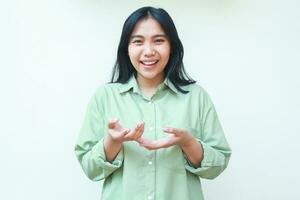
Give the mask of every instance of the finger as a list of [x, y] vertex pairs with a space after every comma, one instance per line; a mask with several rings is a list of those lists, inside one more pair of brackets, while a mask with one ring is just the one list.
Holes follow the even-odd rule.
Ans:
[[156, 141], [154, 140], [153, 140], [141, 137], [142, 138], [140, 138], [137, 140], [140, 146], [144, 147], [150, 150], [155, 149], [156, 149], [156, 143], [155, 145]]
[[141, 137], [136, 140], [140, 145], [144, 142], [145, 138]]
[[127, 139], [136, 139], [134, 137], [135, 135], [139, 130], [142, 126], [142, 123], [140, 123], [124, 137]]
[[143, 122], [135, 135], [135, 140], [136, 140], [141, 137], [144, 131], [144, 122]]
[[126, 137], [130, 131], [130, 129], [124, 129], [121, 133], [124, 137], [125, 139]]
[[159, 148], [166, 148], [177, 144], [178, 140], [177, 138], [172, 137], [168, 137], [166, 138], [160, 139], [156, 141], [156, 147]]
[[149, 139], [142, 137], [141, 137], [136, 141], [141, 145], [147, 145], [149, 143], [153, 142], [154, 140]]
[[173, 134], [177, 136], [179, 136], [183, 134], [184, 130], [182, 129], [170, 127], [164, 127], [162, 130], [167, 133]]
[[151, 140], [147, 139], [145, 142], [145, 138], [140, 144], [140, 145], [148, 149], [153, 150], [162, 148], [166, 148], [177, 144], [179, 140], [177, 138], [171, 137], [167, 137], [169, 138], [165, 138], [157, 140]]
[[120, 119], [114, 118], [112, 118], [108, 120], [108, 128], [113, 129], [114, 129], [119, 120]]
[[125, 139], [130, 140], [133, 136], [135, 132], [135, 129], [137, 128], [135, 128], [131, 130], [125, 135]]

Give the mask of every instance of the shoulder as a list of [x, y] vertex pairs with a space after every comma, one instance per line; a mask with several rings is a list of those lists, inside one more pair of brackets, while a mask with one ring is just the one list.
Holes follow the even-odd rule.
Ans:
[[95, 93], [94, 91], [94, 96], [98, 97], [98, 98], [102, 97], [111, 93], [119, 93], [120, 91], [121, 86], [122, 88], [122, 84], [120, 83], [107, 83], [100, 85], [97, 87]]
[[114, 94], [119, 94], [120, 83], [106, 83], [96, 87], [95, 91], [92, 94], [89, 103], [92, 106], [97, 106], [99, 110], [100, 109], [104, 109], [102, 108], [106, 101], [107, 102], [108, 102], [117, 95]]
[[185, 90], [190, 92], [186, 94], [190, 96], [188, 97], [193, 100], [192, 101], [196, 103], [197, 102], [201, 105], [205, 107], [207, 106], [209, 107], [213, 106], [213, 102], [209, 94], [205, 88], [200, 85], [196, 83], [195, 83], [183, 87], [184, 91]]
[[183, 87], [181, 88], [183, 89], [189, 92], [190, 93], [186, 93], [193, 96], [197, 96], [202, 97], [209, 96], [208, 93], [205, 88], [198, 84], [198, 83], [194, 83]]

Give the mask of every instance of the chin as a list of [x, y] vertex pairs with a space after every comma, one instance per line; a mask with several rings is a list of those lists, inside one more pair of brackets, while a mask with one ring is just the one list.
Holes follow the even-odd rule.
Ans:
[[161, 76], [161, 72], [159, 71], [152, 70], [146, 71], [142, 69], [137, 72], [143, 79], [152, 80], [157, 78]]
[[154, 79], [156, 79], [154, 78], [158, 76], [155, 74], [151, 75], [149, 74], [141, 74], [143, 78], [150, 80]]

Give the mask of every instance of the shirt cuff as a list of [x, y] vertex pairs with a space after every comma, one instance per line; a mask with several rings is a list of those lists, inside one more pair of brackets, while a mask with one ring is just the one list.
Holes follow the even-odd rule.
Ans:
[[107, 177], [108, 176], [116, 170], [122, 166], [123, 162], [123, 147], [117, 155], [115, 159], [111, 162], [107, 161], [105, 154], [104, 147], [104, 139], [102, 138], [95, 146], [93, 149], [94, 152], [92, 153], [98, 154], [97, 159], [100, 168], [101, 167], [103, 170], [103, 178]]
[[196, 140], [200, 143], [201, 143], [203, 150], [203, 159], [200, 165], [198, 166], [193, 166], [191, 162], [190, 162], [185, 154], [184, 155], [186, 161], [185, 166], [186, 170], [194, 174], [204, 178], [213, 178], [220, 174], [220, 169], [224, 167], [225, 165], [225, 156], [220, 152], [207, 145], [198, 139]]

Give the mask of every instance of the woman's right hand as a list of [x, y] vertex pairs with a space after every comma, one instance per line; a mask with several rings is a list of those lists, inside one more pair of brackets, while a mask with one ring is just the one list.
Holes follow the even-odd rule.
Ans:
[[136, 127], [131, 130], [127, 128], [125, 128], [120, 124], [118, 119], [114, 118], [115, 119], [110, 119], [108, 122], [108, 134], [114, 142], [121, 143], [125, 141], [136, 141], [142, 136], [144, 129], [144, 122], [141, 122], [136, 125]]

